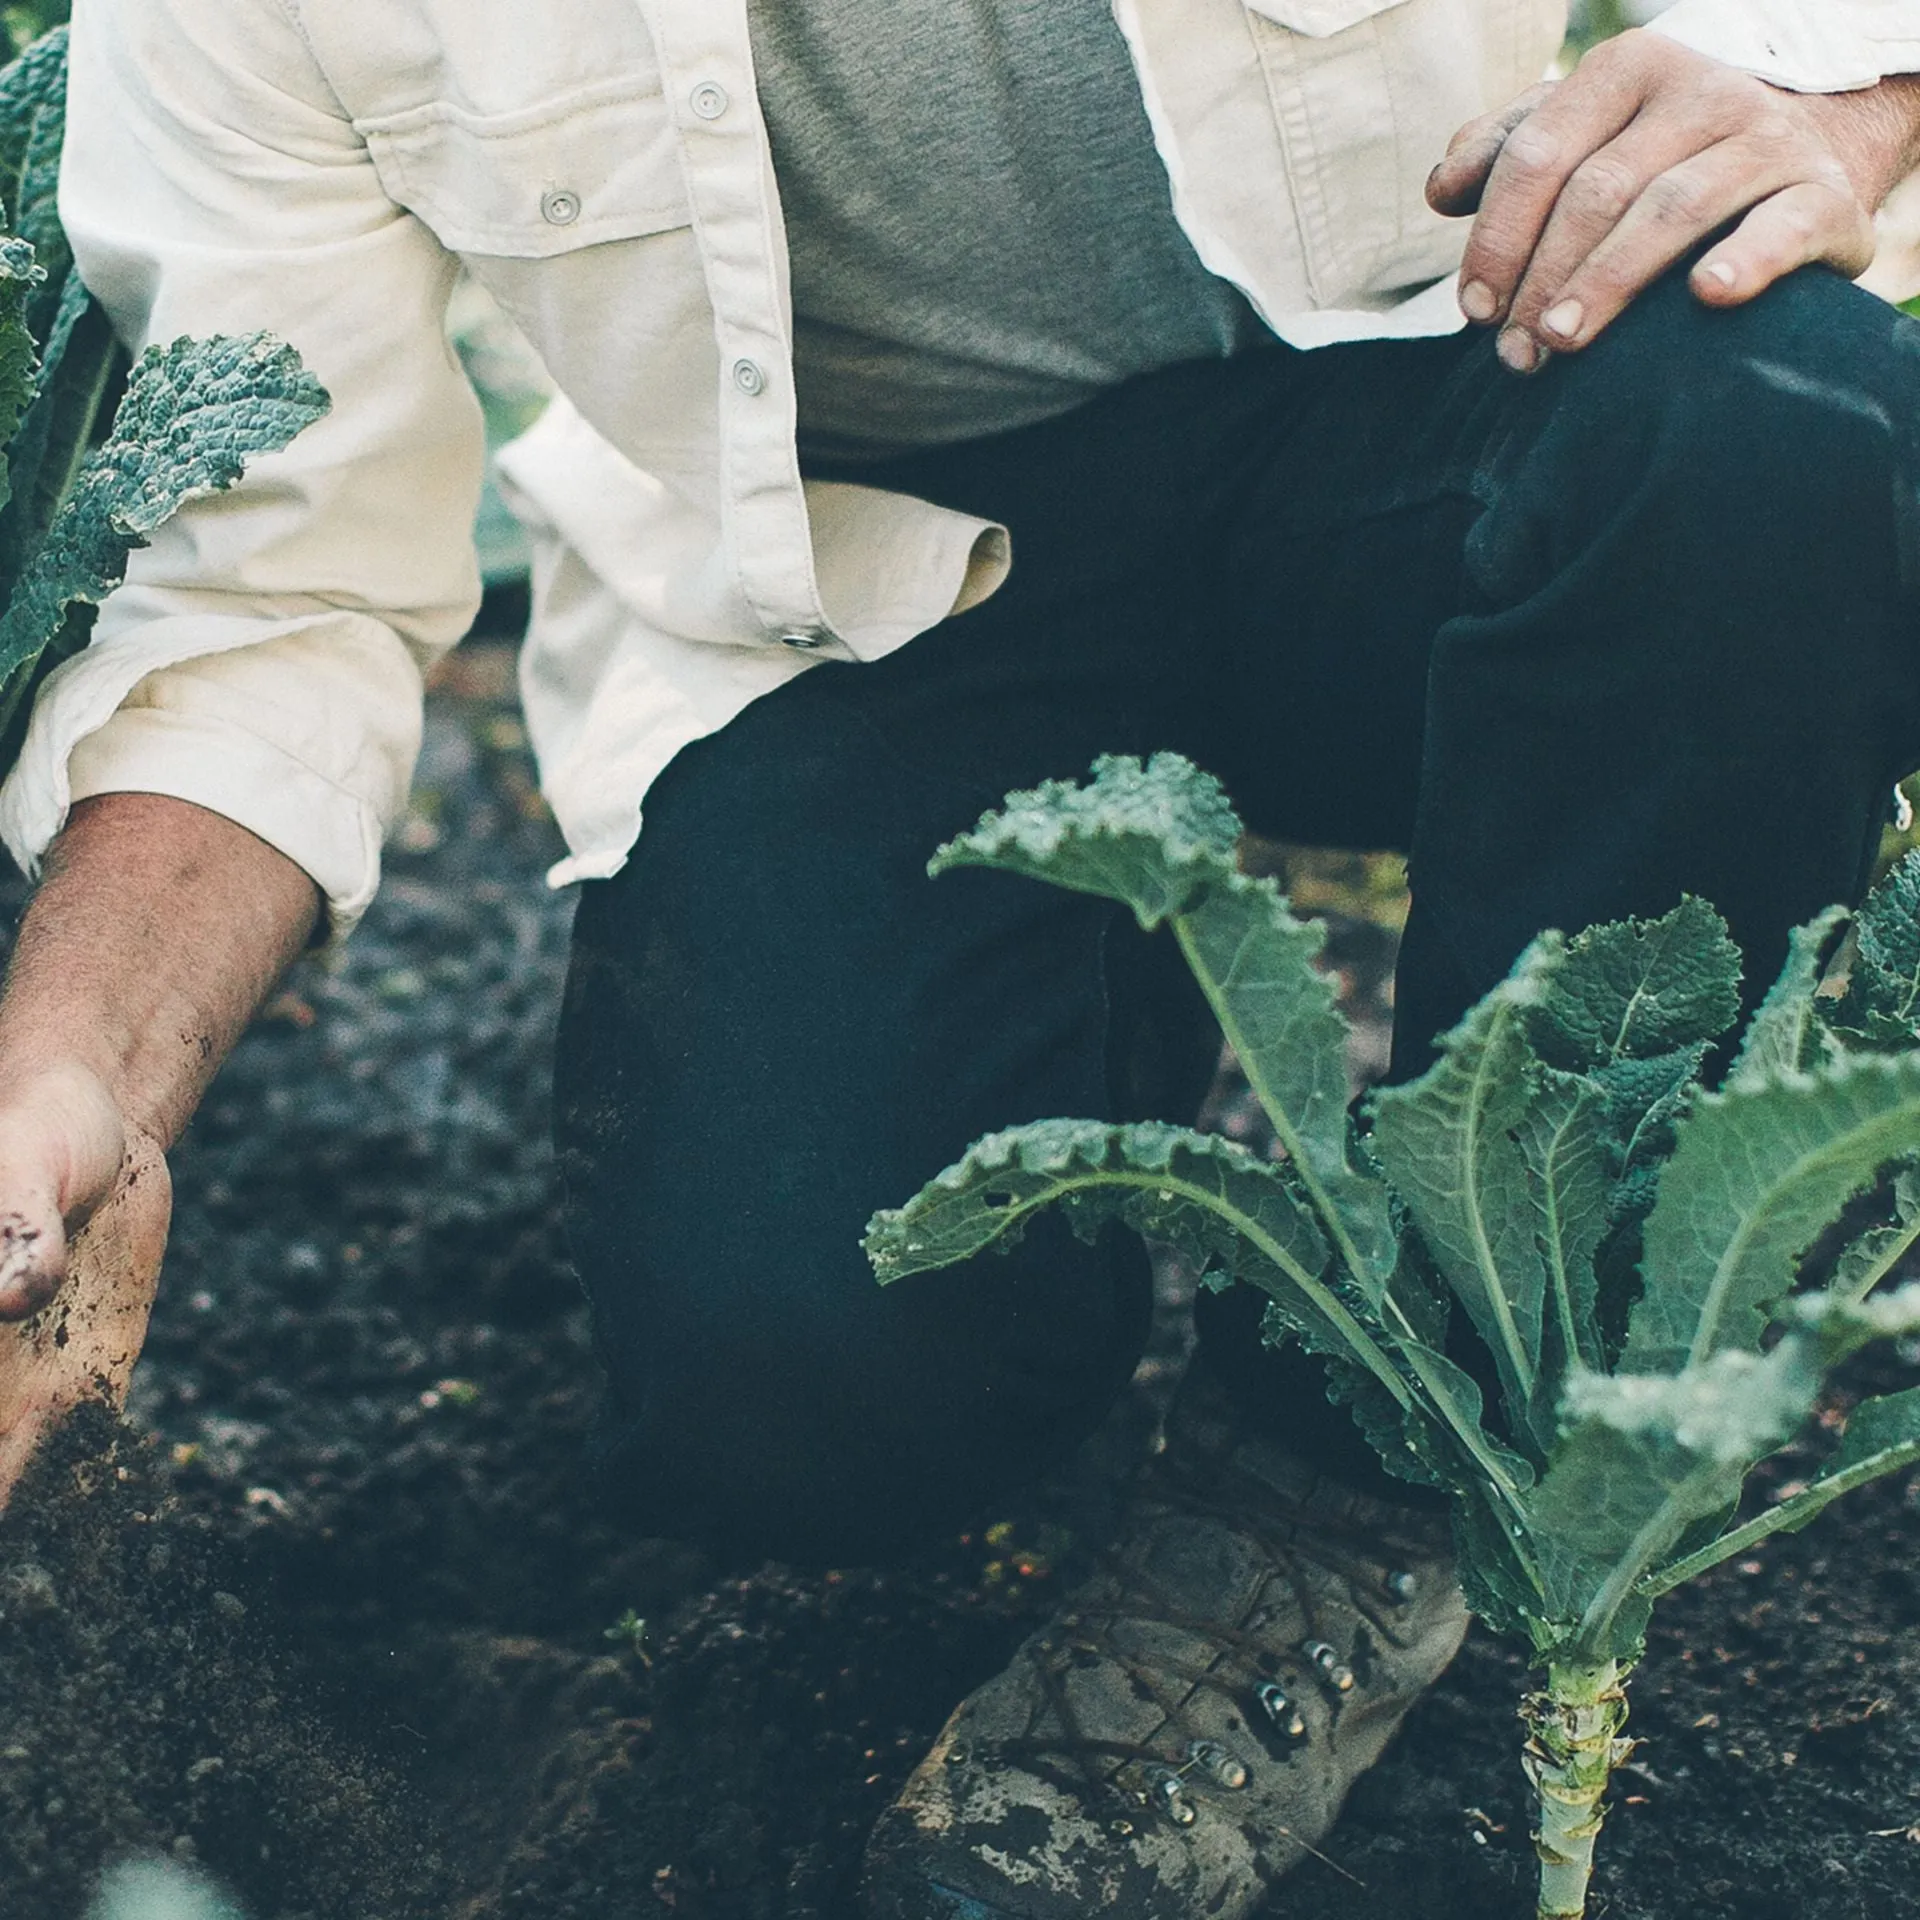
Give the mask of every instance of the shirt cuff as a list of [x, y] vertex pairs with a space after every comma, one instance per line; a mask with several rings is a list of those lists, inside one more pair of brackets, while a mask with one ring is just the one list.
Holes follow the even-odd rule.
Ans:
[[367, 910], [379, 881], [381, 832], [371, 806], [272, 743], [213, 716], [130, 705], [76, 744], [69, 759], [70, 804], [115, 791], [158, 794], [197, 804], [240, 825], [302, 868], [327, 898], [330, 941], [343, 941]]
[[383, 830], [402, 810], [420, 738], [421, 670], [412, 654], [384, 622], [341, 612], [274, 623], [240, 616], [161, 614], [158, 605], [183, 599], [124, 587], [104, 611], [94, 644], [55, 670], [40, 690], [18, 760], [0, 787], [0, 838], [31, 876], [76, 800], [114, 791], [154, 792], [198, 804], [235, 821], [300, 865], [327, 896], [332, 939], [340, 940], [363, 915], [378, 885]]
[[1920, 71], [1920, 0], [1679, 0], [1653, 21], [1648, 29], [1782, 88], [1811, 93], [1852, 91], [1872, 87], [1890, 76]]

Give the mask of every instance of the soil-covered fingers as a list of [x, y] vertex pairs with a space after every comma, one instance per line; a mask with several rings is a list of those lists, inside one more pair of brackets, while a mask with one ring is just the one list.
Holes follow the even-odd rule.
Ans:
[[129, 1139], [116, 1104], [102, 1082], [84, 1067], [62, 1064], [0, 1080], [0, 1322], [20, 1321], [43, 1309], [58, 1290], [66, 1271], [68, 1235], [107, 1201], [122, 1177]]
[[0, 1506], [47, 1429], [68, 1409], [90, 1398], [121, 1404], [144, 1340], [170, 1222], [171, 1190], [165, 1159], [156, 1141], [139, 1134], [128, 1138], [110, 1194], [73, 1236], [67, 1255], [65, 1282], [48, 1304], [16, 1325], [0, 1327]]

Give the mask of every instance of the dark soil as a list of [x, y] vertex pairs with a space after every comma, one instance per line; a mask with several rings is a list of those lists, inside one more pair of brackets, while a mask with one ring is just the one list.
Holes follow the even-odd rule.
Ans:
[[[600, 1517], [576, 1468], [597, 1393], [584, 1317], [555, 1233], [543, 1103], [569, 907], [538, 883], [554, 842], [534, 800], [499, 649], [465, 655], [433, 706], [421, 793], [381, 901], [338, 971], [305, 970], [245, 1042], [174, 1161], [179, 1204], [168, 1277], [126, 1430], [85, 1418], [48, 1454], [0, 1530], [0, 1912], [9, 1920], [81, 1920], [102, 1867], [139, 1854], [199, 1862], [258, 1920], [631, 1920], [847, 1920], [863, 1832], [962, 1694], [990, 1673], [1071, 1578], [1179, 1360], [1175, 1276], [1155, 1353], [1109, 1431], [1073, 1470], [908, 1564], [819, 1575], [721, 1566], [679, 1545], [625, 1538]], [[1604, 1839], [1596, 1913], [1846, 1920], [1920, 1909], [1920, 1509], [1894, 1484], [1671, 1601], [1633, 1693], [1642, 1752]], [[1530, 1876], [1515, 1721], [1522, 1662], [1477, 1636], [1310, 1866], [1272, 1906], [1291, 1920], [1524, 1920]], [[1379, 998], [1386, 937], [1350, 923], [1337, 956], [1357, 997]]]

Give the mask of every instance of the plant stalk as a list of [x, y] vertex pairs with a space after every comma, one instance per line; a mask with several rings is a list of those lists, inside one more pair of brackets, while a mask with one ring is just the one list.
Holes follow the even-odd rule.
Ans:
[[1605, 1815], [1604, 1799], [1611, 1774], [1632, 1754], [1634, 1742], [1620, 1736], [1628, 1711], [1624, 1687], [1627, 1670], [1617, 1661], [1593, 1665], [1549, 1662], [1547, 1690], [1529, 1696], [1521, 1712], [1529, 1734], [1523, 1765], [1536, 1794], [1541, 1819], [1534, 1841], [1541, 1864], [1538, 1920], [1583, 1920], [1596, 1842]]

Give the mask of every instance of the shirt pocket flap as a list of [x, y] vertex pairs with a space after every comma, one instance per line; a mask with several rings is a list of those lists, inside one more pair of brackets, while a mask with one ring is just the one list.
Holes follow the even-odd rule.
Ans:
[[480, 115], [449, 103], [435, 103], [358, 126], [389, 197], [418, 216], [449, 249], [457, 253], [537, 258], [686, 226], [691, 219], [668, 108], [656, 82], [611, 81], [569, 97], [502, 114]]
[[1405, 4], [1408, 0], [1244, 0], [1249, 10], [1295, 32], [1314, 38], [1328, 37], [1354, 26], [1369, 18]]

